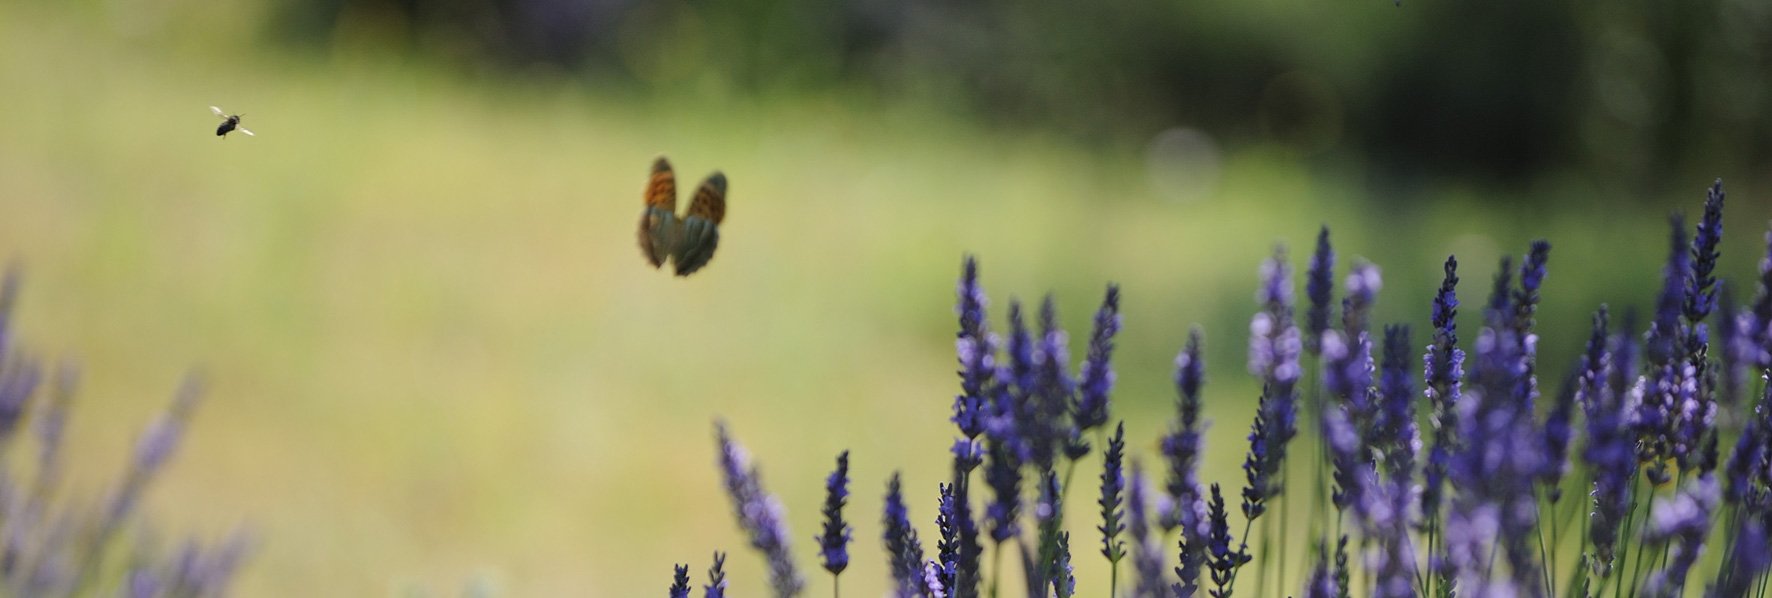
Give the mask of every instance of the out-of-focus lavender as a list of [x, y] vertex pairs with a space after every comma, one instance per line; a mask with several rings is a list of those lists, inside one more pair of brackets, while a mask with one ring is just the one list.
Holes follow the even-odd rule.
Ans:
[[1704, 546], [1720, 496], [1716, 481], [1711, 475], [1700, 475], [1672, 499], [1655, 505], [1649, 522], [1646, 538], [1652, 544], [1673, 543], [1667, 566], [1649, 577], [1644, 587], [1644, 595], [1657, 598], [1675, 598], [1683, 593], [1689, 572]]
[[719, 461], [728, 497], [732, 501], [738, 523], [748, 536], [751, 546], [763, 554], [770, 568], [771, 587], [779, 598], [796, 595], [804, 584], [795, 565], [787, 531], [784, 510], [779, 500], [763, 488], [760, 473], [752, 463], [748, 452], [731, 437], [724, 422], [716, 421], [716, 434], [720, 452]]
[[1321, 228], [1317, 238], [1316, 245], [1307, 273], [1306, 293], [1310, 303], [1306, 318], [1305, 339], [1305, 348], [1312, 355], [1319, 355], [1322, 335], [1331, 325], [1332, 298], [1335, 254], [1330, 242], [1330, 231], [1326, 225]]
[[1145, 480], [1138, 459], [1132, 461], [1126, 501], [1126, 514], [1135, 578], [1133, 589], [1134, 596], [1156, 596], [1164, 590], [1162, 549], [1159, 538], [1153, 537], [1148, 513], [1149, 497]]
[[[203, 391], [197, 376], [188, 376], [167, 408], [140, 435], [121, 475], [97, 498], [65, 490], [62, 483], [67, 424], [79, 374], [73, 366], [63, 366], [46, 392], [41, 364], [17, 341], [12, 320], [20, 280], [16, 270], [8, 270], [0, 284], [0, 462], [24, 462], [7, 454], [19, 445], [18, 431], [30, 425], [37, 446], [28, 477], [9, 467], [0, 467], [0, 594], [19, 596], [59, 596], [92, 595], [211, 597], [224, 595], [253, 544], [250, 534], [240, 530], [218, 540], [183, 538], [173, 547], [162, 546], [140, 531], [152, 525], [140, 519], [139, 506], [149, 488], [175, 454]], [[131, 559], [121, 559], [119, 545], [132, 538]]]

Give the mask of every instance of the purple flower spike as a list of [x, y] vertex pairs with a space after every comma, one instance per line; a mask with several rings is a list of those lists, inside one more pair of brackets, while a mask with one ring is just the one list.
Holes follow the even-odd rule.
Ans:
[[1126, 483], [1122, 468], [1124, 445], [1124, 426], [1122, 421], [1117, 427], [1114, 435], [1109, 439], [1104, 451], [1104, 461], [1098, 504], [1101, 508], [1102, 525], [1097, 528], [1102, 534], [1102, 553], [1111, 564], [1117, 565], [1125, 553], [1125, 544], [1119, 539], [1125, 528], [1123, 521], [1122, 496]]
[[895, 583], [896, 595], [902, 598], [925, 595], [927, 589], [922, 578], [923, 552], [917, 533], [910, 521], [907, 507], [903, 499], [900, 477], [896, 471], [890, 479], [885, 500], [883, 522], [885, 548], [890, 558], [890, 572]]
[[1069, 540], [1069, 532], [1058, 533], [1056, 544], [1056, 552], [1051, 580], [1051, 584], [1056, 598], [1071, 598], [1075, 593], [1076, 581], [1070, 555]]
[[1523, 339], [1530, 334], [1534, 326], [1534, 319], [1540, 298], [1539, 292], [1545, 276], [1550, 244], [1543, 239], [1532, 242], [1529, 251], [1520, 268], [1520, 287], [1515, 293], [1513, 300], [1515, 332]]
[[1193, 516], [1195, 512], [1203, 513], [1204, 506], [1201, 489], [1196, 478], [1197, 463], [1201, 453], [1205, 423], [1200, 419], [1201, 403], [1200, 389], [1203, 383], [1203, 363], [1201, 357], [1201, 331], [1197, 325], [1190, 330], [1186, 346], [1176, 359], [1175, 381], [1178, 393], [1177, 414], [1169, 433], [1162, 441], [1161, 447], [1168, 469], [1166, 483], [1168, 507], [1161, 515], [1161, 525], [1166, 530], [1185, 524], [1184, 542], [1188, 536], [1203, 537], [1204, 514]]
[[961, 483], [962, 477], [956, 476], [956, 482], [942, 485], [937, 523], [942, 535], [937, 547], [944, 571], [943, 584], [950, 595], [976, 597], [982, 548], [979, 542], [979, 529], [973, 518], [967, 494], [967, 484]]
[[1718, 341], [1720, 348], [1718, 401], [1726, 407], [1733, 408], [1739, 404], [1746, 384], [1745, 380], [1747, 367], [1756, 358], [1757, 350], [1752, 340], [1753, 318], [1751, 312], [1737, 305], [1732, 286], [1718, 282]]
[[1330, 242], [1329, 228], [1325, 225], [1321, 228], [1317, 240], [1316, 249], [1309, 266], [1306, 287], [1310, 305], [1306, 320], [1306, 350], [1313, 355], [1320, 355], [1322, 334], [1331, 326], [1332, 298], [1335, 254]]
[[1415, 424], [1414, 391], [1412, 373], [1409, 328], [1405, 324], [1385, 327], [1384, 356], [1380, 387], [1381, 404], [1374, 427], [1374, 443], [1384, 456], [1386, 469], [1392, 478], [1406, 483], [1414, 474], [1415, 459], [1420, 443], [1419, 433]]
[[1579, 370], [1573, 370], [1567, 378], [1558, 393], [1545, 422], [1542, 439], [1544, 459], [1542, 477], [1550, 502], [1557, 503], [1561, 496], [1560, 482], [1569, 469], [1568, 452], [1573, 432], [1572, 421], [1575, 397], [1581, 374]]
[[1720, 572], [1717, 584], [1705, 595], [1722, 597], [1747, 596], [1757, 578], [1764, 574], [1772, 563], [1772, 544], [1769, 540], [1766, 521], [1755, 517], [1740, 517], [1736, 540], [1725, 560], [1724, 569]]
[[1345, 281], [1347, 295], [1344, 299], [1343, 327], [1346, 333], [1351, 337], [1370, 329], [1370, 312], [1376, 301], [1376, 297], [1382, 286], [1382, 278], [1378, 267], [1368, 262], [1360, 261], [1353, 266]]
[[985, 508], [985, 518], [992, 540], [998, 544], [1019, 535], [1018, 519], [1020, 508], [1020, 485], [1022, 477], [1019, 461], [1006, 443], [993, 442], [988, 452], [988, 459], [985, 470], [985, 481], [992, 489], [993, 499]]
[[709, 570], [709, 584], [704, 587], [704, 598], [724, 598], [727, 585], [723, 568], [726, 554], [716, 551], [713, 555], [713, 562]]
[[733, 503], [739, 525], [749, 536], [751, 545], [763, 553], [769, 565], [771, 578], [771, 586], [778, 598], [786, 598], [797, 594], [803, 586], [803, 582], [794, 564], [785, 521], [785, 512], [778, 499], [764, 490], [758, 470], [751, 462], [748, 452], [731, 438], [724, 421], [716, 421], [717, 438], [720, 449], [720, 463], [728, 495]]
[[1725, 197], [1722, 182], [1719, 177], [1708, 190], [1704, 210], [1691, 244], [1691, 271], [1686, 279], [1684, 313], [1688, 321], [1695, 324], [1705, 321], [1715, 306], [1716, 279], [1714, 273], [1720, 253], [1719, 248], [1723, 231], [1722, 214]]
[[[1605, 359], [1603, 390], [1594, 391], [1587, 407], [1587, 444], [1583, 457], [1594, 477], [1591, 493], [1593, 497], [1588, 540], [1594, 547], [1594, 557], [1590, 562], [1594, 575], [1604, 577], [1611, 574], [1621, 525], [1630, 508], [1630, 486], [1637, 472], [1638, 461], [1635, 452], [1635, 435], [1630, 429], [1626, 411], [1636, 379], [1635, 373], [1637, 365], [1633, 318], [1627, 314], [1620, 333], [1611, 337]], [[1607, 314], [1603, 309], [1595, 318], [1595, 330], [1604, 330]], [[1590, 346], [1589, 355], [1595, 353]]]
[[848, 459], [849, 453], [846, 449], [837, 457], [837, 468], [827, 477], [826, 490], [826, 497], [822, 511], [824, 518], [822, 535], [815, 538], [820, 544], [824, 568], [833, 575], [838, 575], [845, 570], [849, 562], [847, 547], [852, 538], [852, 528], [842, 519], [842, 510], [847, 503], [848, 489]]
[[958, 288], [959, 329], [956, 342], [962, 393], [956, 397], [953, 420], [966, 437], [975, 438], [984, 431], [985, 410], [988, 406], [990, 386], [994, 381], [996, 367], [995, 358], [998, 343], [987, 327], [985, 310], [988, 300], [978, 282], [976, 261], [970, 256], [964, 259], [962, 276]]
[[691, 591], [688, 565], [674, 565], [674, 579], [672, 584], [669, 589], [669, 594], [670, 598], [688, 598]]
[[1088, 348], [1088, 353], [1079, 373], [1080, 383], [1077, 401], [1073, 406], [1074, 426], [1082, 432], [1106, 425], [1108, 419], [1110, 396], [1115, 380], [1115, 374], [1110, 363], [1114, 347], [1113, 340], [1121, 325], [1121, 317], [1119, 313], [1119, 288], [1115, 285], [1109, 285], [1101, 307], [1096, 314], [1093, 333]]
[[1265, 502], [1276, 497], [1283, 491], [1279, 475], [1284, 463], [1287, 445], [1296, 434], [1296, 385], [1299, 375], [1300, 334], [1293, 322], [1290, 273], [1283, 248], [1276, 248], [1274, 256], [1263, 264], [1262, 310], [1251, 321], [1250, 370], [1262, 379], [1263, 387], [1258, 409], [1249, 437], [1250, 447], [1244, 466], [1247, 485], [1243, 491], [1242, 510], [1252, 520], [1266, 511]]
[[1458, 282], [1456, 257], [1448, 256], [1444, 266], [1445, 275], [1432, 307], [1433, 341], [1424, 357], [1425, 394], [1432, 408], [1433, 443], [1424, 468], [1424, 483], [1421, 498], [1421, 510], [1428, 525], [1437, 525], [1443, 499], [1442, 491], [1455, 445], [1463, 371], [1464, 352], [1459, 349], [1455, 318], [1458, 304], [1456, 288]]
[[1214, 484], [1210, 487], [1211, 499], [1209, 508], [1210, 528], [1208, 542], [1208, 550], [1210, 557], [1211, 576], [1216, 588], [1211, 594], [1215, 598], [1227, 598], [1231, 595], [1228, 586], [1234, 578], [1234, 572], [1251, 558], [1240, 548], [1233, 551], [1230, 546], [1234, 540], [1229, 529], [1228, 516], [1222, 494], [1218, 485]]

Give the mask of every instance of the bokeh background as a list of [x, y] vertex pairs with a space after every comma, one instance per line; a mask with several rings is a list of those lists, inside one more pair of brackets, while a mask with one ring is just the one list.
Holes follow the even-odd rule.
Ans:
[[[877, 516], [887, 476], [903, 471], [917, 522], [930, 528], [952, 430], [954, 285], [962, 254], [978, 255], [998, 329], [1008, 299], [1055, 295], [1080, 357], [1090, 315], [1110, 280], [1125, 291], [1114, 412], [1126, 421], [1133, 454], [1149, 459], [1171, 413], [1170, 363], [1191, 323], [1207, 330], [1208, 480], [1235, 486], [1256, 390], [1241, 366], [1258, 262], [1283, 243], [1300, 265], [1318, 226], [1330, 225], [1343, 262], [1361, 255], [1385, 268], [1378, 321], [1424, 324], [1442, 259], [1456, 252], [1474, 303], [1501, 257], [1542, 236], [1555, 243], [1541, 316], [1546, 372], [1569, 364], [1596, 305], [1647, 305], [1655, 292], [1669, 211], [1697, 212], [1709, 181], [1722, 176], [1730, 190], [1722, 273], [1748, 293], [1772, 203], [1772, 5], [1754, 0], [1635, 2], [1377, 0], [1357, 3], [1125, 1], [1101, 3], [768, 0], [742, 3], [614, 0], [23, 1], [0, 3], [0, 255], [23, 268], [19, 334], [45, 359], [77, 361], [86, 373], [73, 424], [76, 487], [95, 487], [121, 467], [135, 435], [192, 367], [206, 372], [211, 388], [179, 457], [146, 506], [156, 529], [217, 536], [246, 523], [261, 540], [236, 589], [247, 596], [452, 595], [475, 588], [513, 596], [660, 595], [675, 562], [703, 572], [711, 550], [728, 550], [735, 595], [762, 595], [765, 572], [736, 529], [715, 468], [711, 421], [727, 418], [789, 510], [797, 552], [819, 595], [828, 590], [812, 546], [823, 477], [839, 450], [852, 450], [857, 547], [845, 588], [869, 596], [886, 587]], [[659, 153], [672, 157], [684, 188], [716, 168], [731, 178], [730, 209], [718, 257], [690, 280], [644, 267], [633, 239], [647, 165]], [[210, 104], [241, 113], [257, 137], [214, 138]], [[1089, 541], [1075, 542], [1085, 588], [1106, 578]], [[1069, 527], [1087, 539], [1094, 524], [1079, 489]]]

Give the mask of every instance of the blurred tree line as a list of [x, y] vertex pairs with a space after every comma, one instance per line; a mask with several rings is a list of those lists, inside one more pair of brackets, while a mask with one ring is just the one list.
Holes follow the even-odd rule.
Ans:
[[1045, 128], [1089, 142], [1142, 141], [1171, 126], [1195, 127], [1229, 143], [1271, 143], [1306, 156], [1354, 160], [1377, 177], [1454, 177], [1521, 186], [1544, 174], [1574, 167], [1618, 188], [1691, 187], [1692, 177], [1763, 172], [1772, 154], [1772, 109], [1772, 4], [1763, 0], [1619, 1], [1530, 0], [1313, 3], [1108, 0], [1101, 2], [1033, 2], [1002, 0], [674, 0], [278, 0], [284, 2], [273, 26], [278, 35], [301, 44], [328, 45], [347, 35], [374, 35], [399, 49], [442, 61], [503, 68], [545, 64], [583, 73], [600, 84], [653, 88], [711, 76], [738, 91], [775, 92], [858, 88], [886, 99], [913, 97], [952, 106], [994, 126]]

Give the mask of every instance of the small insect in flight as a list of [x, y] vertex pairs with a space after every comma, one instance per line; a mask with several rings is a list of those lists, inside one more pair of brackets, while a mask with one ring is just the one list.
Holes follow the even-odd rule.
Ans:
[[655, 268], [661, 267], [668, 258], [674, 262], [675, 274], [680, 277], [690, 275], [705, 266], [712, 258], [719, 241], [718, 225], [724, 220], [727, 180], [719, 170], [708, 176], [696, 191], [686, 214], [680, 218], [676, 215], [676, 191], [674, 173], [667, 159], [661, 156], [655, 160], [643, 198], [645, 205], [639, 225], [638, 236], [643, 255]]
[[236, 130], [249, 136], [256, 136], [250, 130], [239, 126], [239, 124], [243, 115], [237, 114], [230, 115], [218, 107], [210, 106], [212, 112], [218, 117], [222, 118], [223, 122], [219, 125], [216, 131], [216, 135], [225, 138], [228, 133]]

